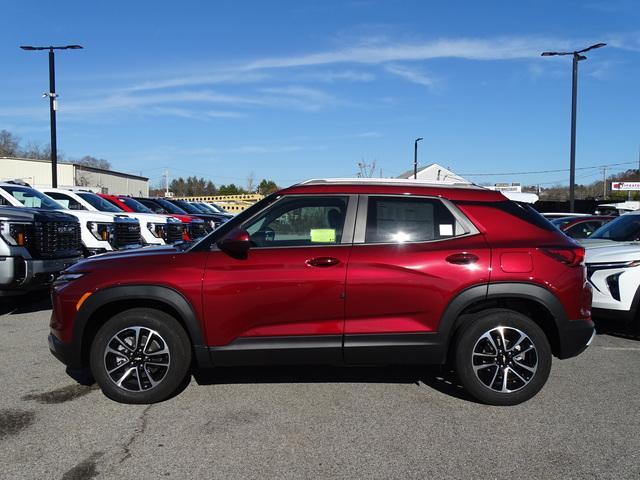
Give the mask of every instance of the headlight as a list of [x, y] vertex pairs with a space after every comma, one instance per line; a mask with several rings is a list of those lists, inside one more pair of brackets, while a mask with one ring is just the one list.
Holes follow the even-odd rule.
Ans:
[[148, 230], [157, 238], [166, 238], [167, 230], [167, 225], [163, 223], [148, 223], [147, 226]]
[[31, 223], [0, 222], [0, 233], [4, 239], [12, 245], [17, 246], [26, 246], [28, 231], [31, 226]]
[[113, 223], [108, 223], [88, 222], [87, 225], [88, 228], [96, 239], [105, 241], [109, 241], [113, 232]]

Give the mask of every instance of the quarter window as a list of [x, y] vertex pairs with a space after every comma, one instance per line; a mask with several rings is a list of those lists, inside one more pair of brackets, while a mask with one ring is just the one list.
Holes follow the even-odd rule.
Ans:
[[349, 197], [295, 197], [285, 198], [275, 204], [259, 216], [243, 226], [250, 235], [253, 246], [262, 247], [305, 246], [340, 244], [342, 239]]
[[449, 209], [440, 200], [434, 199], [402, 197], [378, 197], [372, 196], [368, 198], [367, 220], [365, 238], [365, 243], [391, 243], [420, 242], [438, 240], [449, 238], [466, 233]]

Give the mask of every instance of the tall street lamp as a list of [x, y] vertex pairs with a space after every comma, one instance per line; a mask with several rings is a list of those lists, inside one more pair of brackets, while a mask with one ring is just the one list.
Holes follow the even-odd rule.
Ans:
[[424, 139], [420, 137], [414, 141], [414, 179], [417, 179], [417, 165], [418, 167], [417, 158], [417, 152], [418, 142]]
[[574, 212], [575, 196], [575, 155], [576, 133], [576, 118], [577, 96], [577, 88], [578, 62], [582, 60], [586, 60], [587, 57], [581, 54], [590, 50], [600, 48], [607, 45], [604, 43], [598, 43], [581, 50], [570, 52], [543, 52], [541, 56], [559, 56], [572, 55], [573, 60], [572, 79], [572, 100], [571, 123], [571, 136], [570, 159], [570, 179], [569, 194], [570, 212]]
[[79, 45], [68, 45], [64, 46], [20, 46], [21, 49], [28, 51], [49, 50], [49, 92], [42, 95], [49, 98], [50, 107], [51, 153], [52, 175], [52, 187], [57, 189], [57, 140], [56, 125], [57, 95], [55, 91], [55, 65], [54, 50], [82, 49], [83, 47]]

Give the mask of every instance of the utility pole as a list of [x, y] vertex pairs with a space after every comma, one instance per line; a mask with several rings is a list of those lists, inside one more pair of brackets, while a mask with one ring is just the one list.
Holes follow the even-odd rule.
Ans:
[[605, 167], [603, 167], [603, 200], [606, 200], [607, 196], [607, 175], [606, 177], [607, 168]]
[[541, 56], [558, 56], [571, 55], [573, 60], [572, 65], [572, 97], [571, 120], [570, 158], [570, 171], [569, 196], [570, 212], [574, 213], [575, 193], [575, 164], [576, 142], [576, 121], [577, 99], [578, 62], [588, 58], [581, 54], [591, 50], [606, 46], [606, 43], [598, 43], [581, 50], [570, 52], [543, 52]]
[[165, 180], [165, 196], [168, 197], [169, 195], [169, 171], [167, 170], [166, 169], [163, 175], [163, 176]]
[[417, 159], [417, 154], [418, 142], [424, 139], [420, 137], [414, 141], [414, 179], [417, 179], [417, 168], [418, 164]]
[[48, 97], [50, 106], [50, 139], [52, 174], [52, 187], [57, 189], [57, 133], [56, 122], [57, 100], [58, 95], [55, 90], [55, 63], [54, 50], [82, 49], [83, 47], [79, 45], [68, 45], [64, 46], [41, 46], [37, 47], [31, 46], [22, 46], [19, 48], [28, 51], [48, 50], [49, 70], [49, 92], [44, 93], [43, 97]]

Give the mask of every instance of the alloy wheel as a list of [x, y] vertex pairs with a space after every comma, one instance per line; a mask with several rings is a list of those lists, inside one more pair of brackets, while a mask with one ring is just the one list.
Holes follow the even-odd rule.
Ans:
[[159, 385], [166, 376], [170, 366], [170, 352], [166, 341], [157, 331], [146, 327], [134, 326], [121, 330], [111, 337], [106, 347], [104, 355], [104, 364], [105, 370], [110, 379], [119, 387], [128, 391], [137, 392], [149, 390]]
[[487, 387], [494, 391], [502, 393], [511, 393], [526, 387], [536, 374], [538, 363], [538, 355], [535, 345], [529, 336], [517, 328], [500, 326], [492, 329], [483, 334], [474, 345], [472, 356], [472, 366], [478, 380]]

